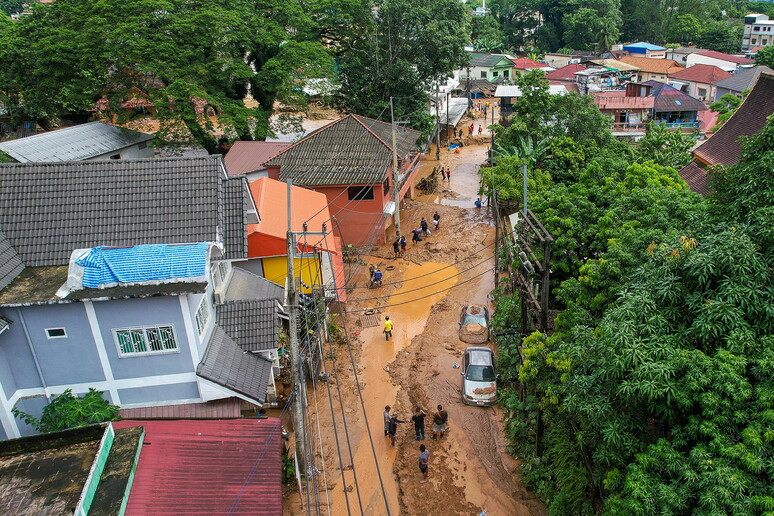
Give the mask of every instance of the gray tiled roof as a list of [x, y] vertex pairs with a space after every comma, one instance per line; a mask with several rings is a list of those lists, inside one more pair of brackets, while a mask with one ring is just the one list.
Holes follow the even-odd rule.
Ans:
[[0, 143], [0, 149], [19, 162], [53, 162], [85, 160], [116, 151], [146, 141], [152, 140], [154, 135], [131, 130], [111, 125], [101, 122], [92, 122], [75, 126], [56, 130], [27, 137]]
[[245, 258], [247, 245], [243, 211], [236, 208], [244, 204], [243, 178], [226, 178], [220, 156], [207, 157], [16, 164], [0, 164], [0, 227], [26, 266], [32, 267], [67, 264], [72, 250], [100, 245], [125, 245], [221, 241], [227, 246], [226, 256], [230, 258]]
[[259, 300], [233, 301], [217, 306], [217, 324], [224, 329], [233, 340], [245, 351], [261, 351], [277, 349], [278, 333], [278, 302], [274, 299], [263, 299]]
[[264, 403], [271, 375], [272, 362], [258, 355], [243, 351], [226, 333], [222, 328], [216, 326], [202, 360], [198, 365], [196, 375], [241, 394], [253, 400], [259, 405]]
[[[379, 184], [383, 182], [392, 163], [391, 124], [357, 115], [349, 115], [314, 132], [266, 162], [266, 166], [280, 166], [279, 180], [286, 181], [289, 175], [295, 184], [306, 186], [337, 185], [362, 185]], [[400, 127], [397, 131], [396, 146], [399, 157], [405, 157], [416, 149], [420, 132]]]
[[0, 291], [4, 288], [17, 276], [21, 273], [24, 268], [24, 264], [16, 251], [6, 237], [4, 233], [0, 230]]
[[225, 302], [232, 301], [263, 299], [275, 299], [281, 303], [284, 303], [285, 294], [284, 287], [248, 271], [241, 269], [237, 266], [233, 270], [232, 276], [225, 294]]
[[741, 92], [748, 89], [751, 89], [757, 82], [761, 72], [774, 73], [774, 70], [766, 66], [756, 66], [751, 68], [738, 70], [731, 76], [716, 82], [713, 84], [717, 87], [737, 92]]

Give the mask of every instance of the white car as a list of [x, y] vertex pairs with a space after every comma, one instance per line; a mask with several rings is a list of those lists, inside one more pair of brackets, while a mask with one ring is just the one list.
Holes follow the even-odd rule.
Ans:
[[477, 305], [470, 305], [462, 308], [460, 316], [459, 327], [459, 339], [469, 344], [483, 344], [489, 341], [489, 314], [488, 310], [485, 306]]
[[462, 400], [464, 404], [480, 406], [491, 406], [496, 402], [497, 386], [493, 352], [487, 347], [468, 347], [465, 351], [462, 358]]

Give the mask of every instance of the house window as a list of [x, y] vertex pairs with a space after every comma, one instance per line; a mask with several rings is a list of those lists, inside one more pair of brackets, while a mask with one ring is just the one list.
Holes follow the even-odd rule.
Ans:
[[707, 89], [703, 88], [698, 88], [697, 93], [698, 91], [698, 96], [701, 100], [705, 100], [707, 95]]
[[503, 77], [508, 78], [509, 76], [509, 72], [508, 70], [504, 70], [503, 73]]
[[757, 42], [756, 38], [752, 38], [751, 42], [754, 46]]
[[226, 261], [227, 260], [223, 260], [218, 262], [218, 269], [220, 274], [221, 282], [225, 283], [227, 277], [229, 272], [230, 268], [229, 269], [230, 262]]
[[385, 196], [388, 194], [389, 190], [389, 178], [386, 178], [383, 184], [383, 195]]
[[486, 71], [482, 71], [480, 72], [480, 76], [482, 79], [486, 79], [487, 77], [487, 73]]
[[110, 155], [110, 159], [115, 160], [119, 160], [121, 158], [120, 154]]
[[132, 328], [113, 330], [114, 336], [119, 352], [119, 356], [133, 356], [177, 352], [178, 348], [173, 328], [170, 324], [167, 326], [161, 326]]
[[492, 74], [493, 77], [498, 77], [499, 73], [498, 71], [493, 71]]
[[207, 326], [208, 321], [209, 323], [211, 309], [210, 307], [209, 298], [207, 294], [205, 294], [198, 308], [195, 316], [197, 328], [199, 335], [202, 335]]
[[373, 186], [356, 186], [354, 187], [349, 187], [347, 191], [348, 195], [348, 200], [355, 200], [359, 201], [362, 200], [374, 200], [374, 193]]
[[48, 328], [45, 330], [48, 339], [67, 338], [66, 329], [64, 328]]

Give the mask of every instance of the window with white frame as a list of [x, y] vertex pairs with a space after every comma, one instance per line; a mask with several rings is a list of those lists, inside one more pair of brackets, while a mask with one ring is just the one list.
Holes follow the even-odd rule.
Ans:
[[225, 283], [227, 277], [230, 269], [230, 262], [224, 260], [219, 262], [218, 261], [218, 266], [221, 278], [221, 282]]
[[117, 329], [113, 330], [114, 336], [119, 352], [119, 356], [131, 356], [177, 352], [178, 348], [176, 341], [174, 330], [172, 325], [167, 325], [163, 326], [153, 326], [134, 328]]
[[208, 296], [209, 295], [205, 294], [197, 310], [195, 317], [196, 321], [197, 329], [200, 335], [204, 333], [210, 318], [211, 309]]

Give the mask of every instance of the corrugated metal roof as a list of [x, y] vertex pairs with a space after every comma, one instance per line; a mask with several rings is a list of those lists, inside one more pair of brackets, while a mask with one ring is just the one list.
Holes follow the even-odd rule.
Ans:
[[706, 84], [711, 84], [721, 80], [732, 76], [733, 75], [713, 65], [697, 64], [670, 75], [670, 79], [674, 78], [683, 81], [688, 81]]
[[702, 111], [707, 110], [706, 104], [668, 85], [655, 81], [648, 81], [643, 84], [653, 84], [652, 96], [655, 98], [654, 109], [655, 113], [664, 112], [681, 112]]
[[666, 50], [666, 48], [646, 42], [638, 42], [629, 44], [623, 46], [623, 50], [636, 49], [643, 49], [651, 51], [661, 51]]
[[506, 65], [512, 64], [507, 56], [502, 54], [476, 53], [470, 53], [470, 67], [494, 67], [503, 60], [510, 61]]
[[196, 403], [134, 408], [120, 409], [119, 412], [122, 419], [224, 419], [241, 417], [241, 400], [236, 396], [202, 403]]
[[740, 70], [736, 72], [729, 77], [718, 81], [714, 84], [719, 88], [722, 88], [741, 93], [742, 91], [753, 88], [762, 72], [774, 74], [774, 70], [766, 66], [756, 66], [754, 67]]
[[85, 160], [113, 152], [140, 143], [154, 139], [154, 135], [131, 130], [111, 125], [101, 122], [92, 122], [76, 126], [56, 130], [27, 137], [0, 143], [0, 149], [19, 162], [53, 162]]
[[154, 421], [121, 420], [113, 423], [115, 428], [143, 426], [146, 432], [127, 506], [126, 515], [233, 515], [276, 516], [282, 514], [281, 423], [277, 418], [257, 419]]
[[196, 374], [201, 377], [249, 399], [261, 406], [265, 401], [271, 374], [272, 362], [258, 355], [244, 351], [221, 327], [217, 326], [213, 332], [202, 360], [197, 367]]
[[738, 56], [728, 54], [712, 50], [704, 50], [695, 54], [699, 55], [740, 65], [748, 65], [756, 63], [754, 60], [749, 58]]
[[288, 142], [245, 141], [244, 141], [235, 141], [224, 158], [224, 162], [229, 175], [234, 176], [265, 170], [264, 162], [276, 155], [292, 144]]
[[576, 72], [585, 70], [587, 68], [580, 64], [575, 63], [573, 64], [569, 64], [565, 66], [553, 71], [546, 74], [545, 78], [549, 80], [574, 80]]
[[[349, 115], [319, 129], [283, 151], [278, 155], [266, 162], [266, 166], [280, 166], [280, 180], [285, 181], [290, 176], [295, 184], [306, 186], [341, 185], [365, 185], [382, 184], [392, 164], [391, 124], [357, 115]], [[397, 152], [399, 157], [403, 158], [416, 149], [420, 132], [400, 127], [397, 130]]]
[[446, 110], [440, 111], [440, 124], [455, 127], [459, 122], [467, 110], [470, 101], [466, 98], [449, 98], [448, 115], [448, 120]]

